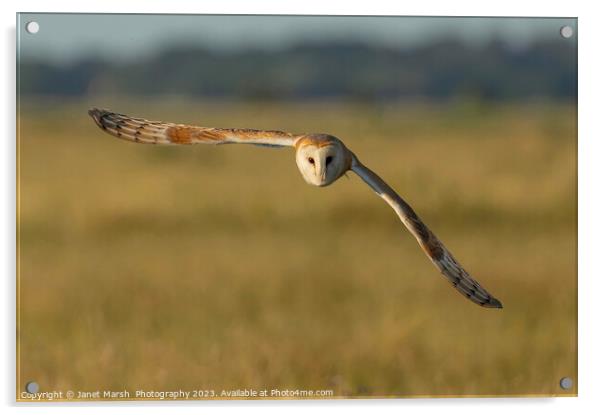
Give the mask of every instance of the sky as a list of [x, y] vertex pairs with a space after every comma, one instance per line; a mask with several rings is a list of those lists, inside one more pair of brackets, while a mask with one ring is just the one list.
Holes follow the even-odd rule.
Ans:
[[[565, 25], [571, 25], [575, 34], [569, 41], [576, 42], [577, 18], [494, 18], [414, 17], [273, 16], [177, 15], [58, 14], [20, 13], [17, 17], [17, 30], [18, 52], [21, 59], [45, 60], [55, 64], [68, 63], [90, 57], [96, 57], [124, 61], [130, 61], [147, 56], [174, 45], [196, 45], [221, 50], [234, 50], [244, 48], [282, 48], [305, 41], [318, 42], [353, 40], [391, 47], [409, 48], [442, 39], [454, 38], [466, 43], [477, 46], [497, 38], [516, 48], [522, 48], [539, 39], [560, 37], [560, 28]], [[37, 22], [40, 28], [38, 33], [30, 34], [24, 28], [29, 21]]]

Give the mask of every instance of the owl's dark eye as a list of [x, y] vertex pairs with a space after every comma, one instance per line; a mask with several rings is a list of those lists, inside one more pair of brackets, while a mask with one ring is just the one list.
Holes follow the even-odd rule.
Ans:
[[326, 157], [325, 161], [327, 166], [332, 162], [333, 158], [332, 156], [327, 156], [329, 157]]
[[314, 164], [315, 161], [314, 160], [312, 157], [309, 157], [308, 160], [310, 164]]

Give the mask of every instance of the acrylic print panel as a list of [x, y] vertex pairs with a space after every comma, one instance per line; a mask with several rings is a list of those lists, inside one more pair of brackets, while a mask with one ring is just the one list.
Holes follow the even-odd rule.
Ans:
[[479, 18], [39, 14], [18, 15], [18, 275], [17, 400], [26, 401], [379, 398], [473, 396], [573, 396], [577, 395], [576, 150], [577, 19], [551, 18]]

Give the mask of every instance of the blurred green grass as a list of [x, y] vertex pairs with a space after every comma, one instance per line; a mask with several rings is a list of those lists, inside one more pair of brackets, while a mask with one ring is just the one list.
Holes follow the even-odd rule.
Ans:
[[[542, 103], [520, 105], [398, 104], [374, 106], [340, 102], [273, 104], [189, 102], [171, 99], [139, 101], [22, 102], [19, 124], [19, 392], [26, 381], [35, 380], [44, 390], [149, 389], [162, 390], [262, 388], [334, 389], [335, 396], [572, 395], [557, 386], [561, 376], [577, 378], [576, 173], [576, 116], [574, 106]], [[328, 132], [339, 137], [407, 200], [467, 269], [505, 304], [503, 310], [481, 309], [458, 295], [430, 263], [390, 208], [352, 173], [325, 189], [306, 186], [296, 169], [293, 150], [238, 146], [155, 147], [123, 142], [100, 132], [85, 112], [92, 105], [147, 118], [202, 125]]]

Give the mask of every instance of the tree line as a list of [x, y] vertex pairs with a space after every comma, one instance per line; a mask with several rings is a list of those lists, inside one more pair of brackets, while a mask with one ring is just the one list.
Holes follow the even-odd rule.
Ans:
[[399, 49], [356, 43], [301, 44], [278, 50], [255, 49], [224, 52], [189, 45], [168, 47], [149, 57], [133, 57], [126, 61], [110, 62], [106, 59], [88, 58], [62, 66], [34, 60], [22, 60], [19, 64], [21, 93], [39, 95], [80, 96], [99, 93], [117, 93], [129, 95], [151, 95], [174, 94], [196, 97], [225, 97], [266, 100], [273, 99], [304, 99], [328, 97], [339, 97], [363, 100], [380, 100], [422, 97], [441, 99], [464, 96], [487, 100], [506, 100], [530, 98], [576, 99], [577, 88], [576, 47], [561, 39], [554, 41], [540, 41], [518, 50], [498, 40], [479, 47], [469, 46], [458, 41], [448, 40], [409, 49]]

